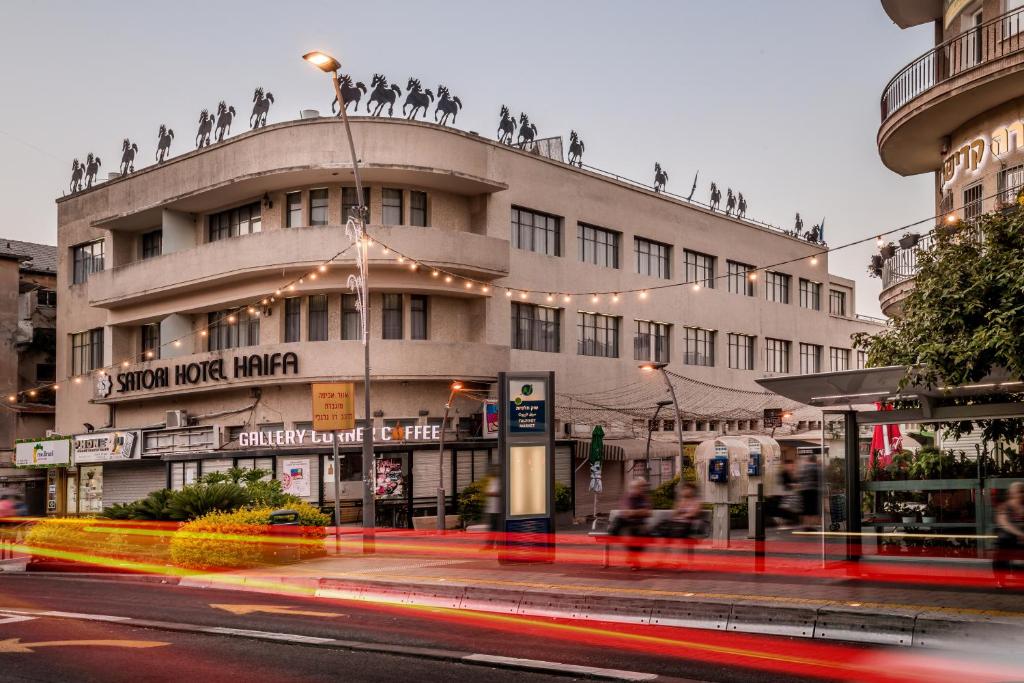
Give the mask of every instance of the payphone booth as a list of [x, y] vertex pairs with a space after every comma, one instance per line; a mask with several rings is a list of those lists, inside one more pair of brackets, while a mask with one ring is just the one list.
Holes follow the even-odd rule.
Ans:
[[501, 492], [502, 508], [500, 528], [505, 532], [500, 546], [499, 562], [547, 561], [554, 561], [554, 449], [554, 372], [533, 373], [499, 373], [499, 453], [502, 478]]

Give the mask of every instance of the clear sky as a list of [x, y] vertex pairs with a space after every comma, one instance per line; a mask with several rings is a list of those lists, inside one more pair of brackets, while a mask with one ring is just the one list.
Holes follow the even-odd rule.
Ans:
[[[320, 48], [337, 55], [354, 78], [367, 82], [375, 71], [402, 85], [413, 75], [433, 90], [442, 82], [465, 103], [456, 125], [494, 137], [500, 104], [528, 113], [542, 137], [578, 131], [586, 143], [586, 163], [649, 183], [656, 160], [670, 173], [669, 190], [687, 194], [695, 172], [701, 170], [697, 196], [706, 202], [709, 180], [745, 193], [750, 216], [788, 227], [799, 210], [808, 227], [826, 216], [826, 239], [833, 246], [932, 214], [931, 176], [901, 178], [881, 166], [875, 145], [881, 89], [900, 67], [930, 47], [930, 26], [901, 31], [889, 21], [877, 0], [554, 1], [480, 2], [467, 1], [269, 2], [46, 1], [6, 3], [0, 23], [0, 193], [6, 218], [0, 237], [56, 243], [55, 198], [68, 188], [71, 160], [93, 152], [103, 160], [100, 178], [119, 167], [121, 139], [138, 141], [140, 162], [151, 163], [161, 122], [176, 130], [173, 154], [192, 149], [198, 113], [224, 99], [239, 111], [239, 131], [246, 129], [254, 86], [261, 85], [276, 96], [268, 122], [293, 119], [303, 107], [329, 111], [333, 95], [327, 78], [299, 59], [306, 50]], [[867, 278], [866, 266], [873, 244], [832, 254], [831, 271], [859, 280], [859, 312], [878, 315], [879, 280]]]

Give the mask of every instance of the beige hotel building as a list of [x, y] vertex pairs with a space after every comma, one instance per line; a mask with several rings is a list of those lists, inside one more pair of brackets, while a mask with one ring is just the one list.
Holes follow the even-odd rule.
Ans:
[[[357, 415], [372, 422], [380, 456], [402, 469], [404, 485], [382, 523], [408, 524], [411, 510], [429, 513], [438, 479], [438, 434], [450, 382], [492, 383], [499, 371], [554, 370], [558, 393], [587, 394], [636, 382], [640, 360], [666, 361], [672, 371], [710, 384], [759, 391], [754, 379], [774, 374], [848, 369], [864, 364], [849, 340], [852, 333], [877, 329], [877, 324], [857, 317], [854, 281], [830, 274], [820, 247], [759, 225], [465, 132], [426, 123], [356, 117], [352, 126], [369, 208], [371, 320], [372, 416]], [[129, 449], [116, 459], [89, 457], [68, 470], [66, 509], [90, 512], [236, 465], [269, 468], [299, 495], [325, 506], [333, 500], [329, 437], [311, 432], [310, 382], [353, 381], [361, 393], [363, 362], [358, 313], [346, 279], [356, 270], [349, 250], [325, 271], [249, 312], [247, 308], [350, 246], [342, 218], [357, 201], [342, 122], [334, 118], [309, 118], [269, 125], [59, 199], [58, 430], [95, 448], [97, 435], [130, 433]], [[454, 403], [445, 448], [446, 489], [451, 493], [482, 474], [497, 445], [481, 428], [483, 404], [459, 396]], [[342, 444], [342, 494], [351, 520], [361, 493], [359, 444], [348, 434]], [[559, 441], [557, 477], [573, 485], [572, 441]], [[756, 420], [738, 424], [683, 424], [686, 430], [758, 430]], [[424, 264], [417, 272], [382, 251], [385, 245]], [[795, 259], [779, 268], [748, 277], [750, 269]], [[451, 283], [429, 273], [434, 267], [456, 275]], [[81, 478], [90, 477], [89, 501], [81, 500]], [[460, 276], [490, 285], [467, 288]], [[618, 299], [584, 293], [622, 291]], [[683, 280], [688, 286], [656, 289]]]

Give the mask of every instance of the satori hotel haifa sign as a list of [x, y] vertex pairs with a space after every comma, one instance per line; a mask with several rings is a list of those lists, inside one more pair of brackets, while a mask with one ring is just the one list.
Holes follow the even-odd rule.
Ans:
[[312, 407], [313, 429], [317, 431], [350, 430], [355, 428], [354, 397], [354, 383], [313, 383], [312, 388]]

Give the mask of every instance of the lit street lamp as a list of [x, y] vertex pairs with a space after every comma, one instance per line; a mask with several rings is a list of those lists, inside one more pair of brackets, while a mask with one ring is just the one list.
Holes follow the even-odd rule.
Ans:
[[[371, 386], [369, 328], [368, 255], [369, 240], [365, 224], [366, 210], [357, 157], [337, 73], [342, 65], [333, 57], [318, 50], [304, 55], [303, 59], [325, 72], [330, 73], [347, 137], [356, 189], [357, 204], [356, 215], [347, 217], [346, 232], [356, 246], [356, 257], [359, 275], [349, 275], [348, 286], [356, 293], [361, 322], [362, 340], [364, 348], [364, 416], [365, 424], [362, 435], [363, 481], [362, 518], [364, 552], [373, 552], [373, 545], [375, 521], [375, 506], [373, 485], [375, 480], [375, 470], [371, 405]], [[337, 459], [334, 464], [336, 478], [340, 475]], [[335, 525], [340, 524], [340, 519], [335, 519]]]
[[450, 407], [457, 393], [463, 389], [463, 384], [458, 381], [454, 381], [450, 386], [450, 393], [445, 406], [441, 427], [439, 443], [439, 481], [437, 491], [437, 529], [439, 533], [443, 532], [446, 528], [446, 501], [444, 481], [444, 443], [445, 431]]
[[675, 429], [678, 441], [679, 453], [678, 468], [681, 475], [684, 463], [683, 452], [683, 443], [681, 423], [681, 416], [677, 397], [673, 386], [665, 370], [668, 364], [665, 362], [648, 362], [640, 365], [639, 367], [642, 371], [649, 372], [659, 371], [666, 384], [671, 396], [675, 412]]

